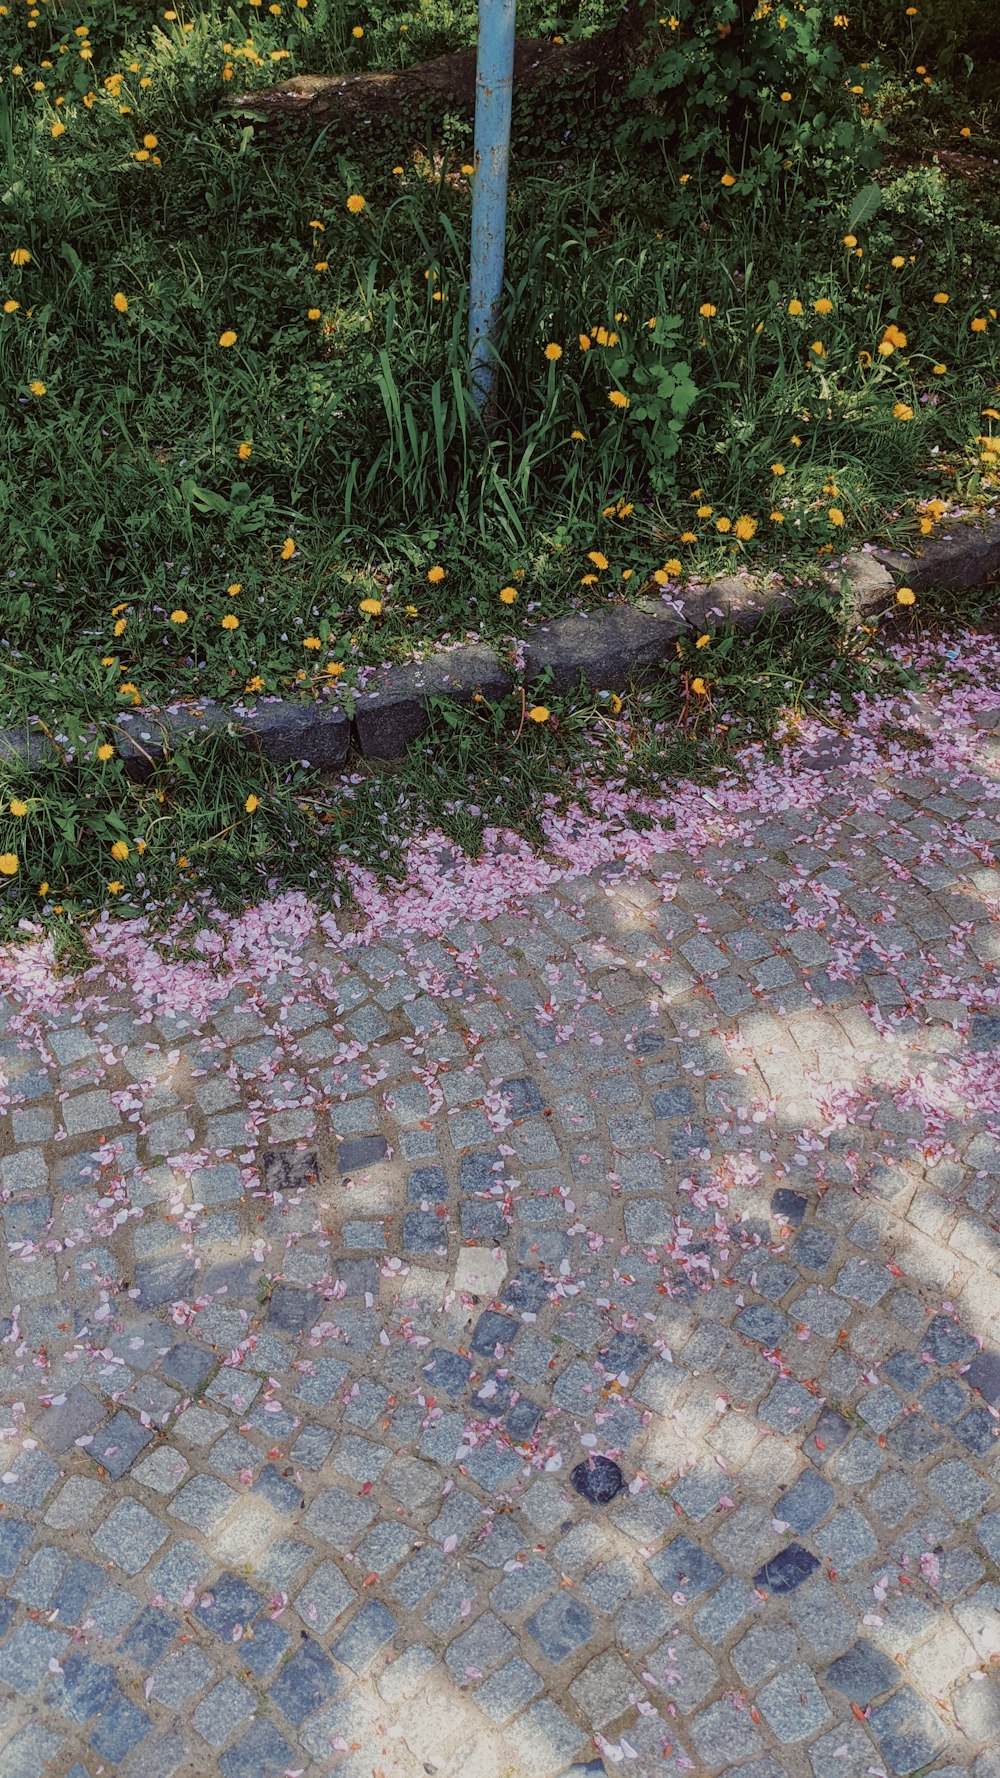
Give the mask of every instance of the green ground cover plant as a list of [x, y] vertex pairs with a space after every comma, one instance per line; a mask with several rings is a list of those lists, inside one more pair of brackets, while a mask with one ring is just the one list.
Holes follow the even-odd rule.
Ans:
[[[283, 810], [297, 810], [292, 871], [316, 869], [311, 845], [365, 846], [356, 815], [315, 814], [309, 790], [265, 770], [271, 815], [243, 807], [261, 788], [232, 744], [217, 742], [217, 796], [200, 811], [199, 769], [181, 753], [137, 792], [115, 754], [96, 789], [81, 764], [113, 741], [116, 712], [177, 697], [350, 697], [371, 669], [474, 634], [511, 649], [524, 623], [614, 599], [681, 595], [688, 579], [739, 565], [806, 577], [862, 536], [911, 543], [995, 498], [1000, 451], [998, 136], [987, 3], [766, 4], [687, 0], [655, 15], [627, 79], [562, 88], [516, 107], [506, 290], [495, 400], [484, 427], [466, 397], [466, 303], [471, 135], [462, 107], [398, 116], [361, 132], [268, 121], [252, 99], [296, 72], [393, 70], [475, 42], [475, 7], [428, 0], [417, 8], [344, 0], [168, 6], [137, 0], [10, 0], [0, 7], [0, 132], [5, 172], [0, 234], [0, 509], [5, 555], [0, 718], [43, 723], [59, 745], [46, 784], [0, 769], [0, 857], [26, 858], [6, 890], [11, 914], [48, 883], [66, 906], [137, 905], [162, 891], [152, 856], [141, 888], [108, 868], [108, 846], [144, 834], [176, 887], [180, 858], [220, 861], [212, 882], [229, 895], [265, 881]], [[606, 28], [615, 15], [596, 0], [565, 11], [531, 0], [519, 30], [569, 40]], [[518, 739], [540, 761], [555, 732], [527, 725]], [[594, 697], [578, 702], [578, 725], [608, 717]], [[566, 709], [555, 752], [562, 758], [575, 730]], [[477, 747], [493, 717], [470, 713]]]

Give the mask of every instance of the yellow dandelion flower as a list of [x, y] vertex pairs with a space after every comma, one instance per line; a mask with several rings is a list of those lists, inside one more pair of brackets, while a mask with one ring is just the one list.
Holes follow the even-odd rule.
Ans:
[[319, 320], [321, 316], [321, 309], [317, 307], [312, 307], [307, 310], [307, 318], [311, 321]]
[[578, 334], [578, 342], [580, 350], [584, 352], [591, 350], [591, 341], [590, 336], [585, 333]]
[[6, 299], [3, 304], [3, 311], [7, 314], [12, 314], [17, 312], [21, 305], [14, 299]]
[[896, 419], [902, 422], [906, 422], [911, 421], [914, 417], [914, 408], [908, 404], [898, 400], [894, 405], [893, 410], [893, 414]]
[[382, 603], [379, 599], [370, 597], [361, 600], [359, 604], [359, 612], [365, 616], [378, 617], [382, 615], [383, 607]]
[[251, 793], [247, 797], [244, 805], [246, 812], [252, 814], [259, 808], [259, 800], [257, 796]]
[[704, 679], [699, 676], [692, 679], [691, 684], [691, 688], [694, 693], [699, 696], [707, 696], [707, 687]]
[[730, 173], [726, 173], [721, 176], [721, 183], [723, 187], [730, 188], [736, 184], [736, 177]]
[[726, 534], [730, 532], [732, 528], [732, 521], [727, 517], [721, 517], [716, 522], [716, 528], [719, 533]]
[[710, 302], [705, 302], [699, 308], [699, 315], [704, 318], [714, 318], [717, 313], [717, 309], [716, 305]]
[[105, 762], [109, 760], [114, 756], [115, 750], [113, 745], [109, 743], [103, 743], [96, 749], [96, 755], [99, 761]]
[[987, 319], [984, 317], [974, 317], [970, 323], [970, 328], [973, 333], [984, 333], [987, 329]]
[[279, 553], [281, 560], [286, 561], [291, 560], [294, 556], [296, 552], [296, 546], [293, 538], [289, 537], [284, 540]]
[[948, 367], [946, 363], [937, 363], [932, 368], [932, 374], [939, 376], [946, 374]]
[[16, 853], [2, 853], [0, 857], [0, 874], [11, 877], [17, 874], [19, 869], [19, 863]]
[[601, 551], [593, 550], [588, 553], [588, 558], [598, 570], [602, 571], [607, 569], [609, 564], [608, 559]]
[[346, 200], [346, 207], [351, 214], [356, 215], [360, 214], [366, 207], [366, 200], [361, 194], [350, 194]]
[[551, 362], [557, 362], [563, 355], [563, 350], [562, 346], [555, 342], [549, 342], [544, 349], [544, 354], [546, 359]]
[[352, 29], [352, 37], [356, 39], [361, 39], [364, 35], [364, 28], [359, 25], [355, 25]]
[[707, 634], [702, 634], [696, 640], [695, 645], [697, 649], [701, 649], [709, 645], [710, 641], [710, 636]]
[[39, 380], [33, 380], [28, 386], [31, 394], [37, 398], [43, 397], [46, 393], [46, 385]]
[[113, 301], [113, 305], [116, 311], [121, 314], [127, 313], [129, 308], [128, 300], [124, 293], [119, 291], [114, 294]]
[[446, 570], [441, 565], [433, 565], [427, 572], [427, 580], [432, 584], [438, 584], [444, 580], [446, 576]]
[[26, 248], [20, 247], [12, 250], [9, 256], [11, 263], [16, 267], [21, 267], [25, 266], [31, 262], [32, 255]]
[[932, 299], [935, 304], [942, 305], [948, 304], [950, 300], [949, 294], [944, 292], [939, 292], [934, 295]]
[[315, 651], [320, 649], [322, 645], [321, 638], [314, 636], [303, 637], [302, 646], [309, 650]]
[[226, 329], [220, 334], [218, 342], [219, 346], [225, 349], [230, 348], [235, 345], [238, 337], [235, 331], [231, 329]]
[[803, 304], [797, 299], [793, 299], [789, 302], [787, 312], [793, 316], [800, 316], [803, 312]]
[[822, 341], [814, 341], [811, 345], [811, 350], [813, 354], [819, 357], [825, 356], [825, 347]]
[[908, 586], [900, 586], [896, 592], [896, 601], [902, 605], [909, 606], [915, 603], [916, 595], [912, 588]]
[[230, 631], [234, 631], [240, 626], [240, 620], [234, 613], [227, 613], [221, 620], [221, 627], [225, 630]]
[[833, 309], [833, 302], [827, 298], [820, 298], [815, 301], [813, 305], [814, 311], [819, 314], [825, 315], [831, 313]]
[[527, 714], [528, 720], [538, 724], [543, 724], [549, 720], [551, 715], [550, 711], [545, 705], [534, 705], [528, 710]]
[[118, 862], [123, 862], [129, 857], [130, 849], [127, 843], [123, 840], [118, 840], [111, 847], [111, 856]]
[[690, 544], [697, 541], [697, 537], [695, 533], [690, 531], [685, 531], [680, 534], [680, 541], [685, 544]]
[[630, 398], [622, 392], [618, 390], [613, 390], [609, 392], [608, 399], [616, 408], [623, 410], [629, 407], [630, 403]]
[[831, 507], [828, 512], [830, 523], [836, 527], [842, 527], [845, 522], [845, 516], [842, 510], [836, 507]]
[[713, 511], [713, 506], [706, 504], [701, 504], [696, 511], [696, 516], [700, 519], [705, 519], [711, 516]]
[[738, 539], [745, 541], [751, 540], [756, 534], [758, 527], [758, 521], [746, 514], [738, 516], [733, 532]]
[[66, 132], [67, 127], [61, 120], [57, 120], [51, 127], [50, 133], [53, 139], [57, 139]]
[[29, 808], [28, 804], [19, 799], [15, 798], [9, 802], [9, 810], [12, 815], [19, 818], [26, 816], [29, 812]]
[[500, 589], [498, 596], [501, 602], [507, 605], [511, 605], [516, 602], [518, 595], [517, 589], [512, 586], [506, 586]]

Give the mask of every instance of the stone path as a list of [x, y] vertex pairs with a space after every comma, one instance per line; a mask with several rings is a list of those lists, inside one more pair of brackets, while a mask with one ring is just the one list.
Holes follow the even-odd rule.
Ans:
[[[778, 768], [758, 761], [746, 789], [684, 792], [676, 837], [634, 869], [612, 864], [427, 938], [386, 925], [364, 946], [289, 899], [281, 916], [159, 966], [137, 939], [109, 939], [101, 966], [74, 985], [30, 945], [7, 970], [0, 1381], [0, 1766], [4, 1778], [192, 1777], [555, 1778], [567, 1772], [796, 1778], [1000, 1773], [1000, 1453], [996, 1444], [1000, 1395], [1000, 1013], [996, 979], [1000, 757], [996, 715], [930, 700]], [[461, 901], [462, 864], [439, 849], [434, 870]]]

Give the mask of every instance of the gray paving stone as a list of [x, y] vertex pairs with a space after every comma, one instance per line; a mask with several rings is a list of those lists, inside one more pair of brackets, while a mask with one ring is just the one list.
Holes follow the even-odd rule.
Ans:
[[41, 1415], [37, 1425], [38, 1432], [50, 1449], [60, 1453], [68, 1451], [77, 1439], [93, 1434], [107, 1417], [107, 1410], [103, 1403], [82, 1385], [76, 1385], [68, 1391], [62, 1405], [53, 1405]]
[[219, 1757], [218, 1766], [223, 1778], [277, 1778], [288, 1769], [295, 1756], [293, 1748], [278, 1732], [272, 1722], [256, 1721], [227, 1752]]
[[546, 1660], [554, 1664], [560, 1664], [590, 1640], [594, 1632], [595, 1622], [591, 1612], [579, 1601], [560, 1592], [548, 1600], [527, 1620], [526, 1628]]
[[878, 1541], [866, 1519], [854, 1508], [847, 1508], [837, 1514], [815, 1534], [816, 1544], [824, 1556], [831, 1560], [840, 1573], [848, 1573], [860, 1562], [875, 1554], [878, 1548]]
[[853, 1703], [865, 1706], [881, 1695], [893, 1689], [900, 1681], [901, 1675], [898, 1666], [879, 1650], [865, 1641], [859, 1641], [827, 1669], [826, 1676], [827, 1683], [843, 1694]]
[[202, 1699], [193, 1712], [192, 1721], [199, 1735], [213, 1747], [217, 1748], [224, 1745], [234, 1731], [250, 1720], [256, 1708], [256, 1701], [252, 1692], [233, 1678], [227, 1676]]
[[763, 1751], [763, 1744], [749, 1716], [749, 1711], [737, 1708], [733, 1702], [727, 1699], [712, 1705], [693, 1719], [690, 1725], [690, 1734], [697, 1755], [711, 1771], [722, 1766], [732, 1767], [736, 1762], [753, 1759]]
[[168, 1509], [172, 1517], [209, 1535], [218, 1527], [229, 1512], [238, 1502], [239, 1496], [222, 1481], [207, 1476], [194, 1476], [173, 1498]]
[[808, 1667], [801, 1663], [796, 1663], [770, 1681], [757, 1695], [757, 1703], [773, 1732], [782, 1744], [794, 1744], [814, 1734], [831, 1720], [831, 1712]]
[[92, 1540], [100, 1552], [130, 1575], [136, 1575], [167, 1540], [168, 1532], [161, 1522], [136, 1501], [122, 1498], [114, 1507]]
[[478, 1680], [502, 1663], [517, 1647], [516, 1641], [507, 1626], [487, 1612], [449, 1645], [445, 1655], [445, 1663], [454, 1681], [459, 1684], [466, 1680]]
[[67, 1638], [64, 1632], [25, 1620], [0, 1649], [0, 1680], [18, 1694], [29, 1694], [37, 1690], [48, 1673], [51, 1660], [58, 1662], [67, 1645]]
[[753, 1625], [730, 1652], [730, 1659], [741, 1680], [749, 1687], [755, 1688], [778, 1668], [788, 1668], [794, 1661], [797, 1650], [797, 1640], [793, 1630], [784, 1625], [760, 1623]]
[[518, 1720], [518, 1754], [527, 1778], [556, 1778], [556, 1774], [563, 1773], [588, 1738], [551, 1700], [542, 1698], [530, 1706]]
[[396, 1632], [396, 1621], [386, 1607], [378, 1600], [369, 1600], [361, 1609], [332, 1647], [331, 1652], [339, 1663], [357, 1673], [363, 1673], [380, 1652], [390, 1643]]
[[[11, 1736], [3, 1749], [5, 1778], [37, 1778], [38, 1773], [54, 1765], [62, 1745], [61, 1738], [40, 1723], [29, 1723]], [[82, 1768], [76, 1766], [70, 1774], [70, 1778], [76, 1774], [86, 1778]]]
[[539, 1674], [519, 1655], [515, 1655], [501, 1670], [474, 1690], [475, 1703], [493, 1725], [501, 1726], [506, 1723], [544, 1690], [544, 1683]]
[[941, 1725], [928, 1705], [911, 1687], [906, 1686], [874, 1709], [870, 1718], [870, 1726], [880, 1751], [892, 1773], [907, 1778], [931, 1762], [944, 1747], [946, 1738]]
[[811, 1468], [807, 1468], [792, 1488], [778, 1499], [775, 1509], [775, 1516], [785, 1521], [794, 1532], [801, 1535], [812, 1530], [830, 1511], [836, 1498], [834, 1490], [826, 1480]]
[[178, 1709], [204, 1688], [215, 1675], [213, 1663], [196, 1649], [188, 1648], [165, 1656], [157, 1664], [150, 1676], [148, 1697], [173, 1709]]
[[697, 1599], [724, 1578], [724, 1569], [709, 1553], [703, 1550], [685, 1536], [677, 1538], [648, 1564], [651, 1573], [666, 1593], [672, 1597], [681, 1591], [687, 1600]]

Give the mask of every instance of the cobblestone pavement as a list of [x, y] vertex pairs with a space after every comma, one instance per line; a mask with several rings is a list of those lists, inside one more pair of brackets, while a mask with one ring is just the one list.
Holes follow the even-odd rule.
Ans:
[[[8, 969], [2, 1064], [9, 1078], [0, 1177], [6, 1246], [0, 1378], [0, 1768], [5, 1778], [189, 1775], [496, 1778], [604, 1772], [808, 1778], [1000, 1772], [1000, 1465], [996, 1441], [1000, 1395], [1000, 1011], [997, 992], [1000, 712], [959, 729], [927, 700], [896, 730], [818, 746], [791, 771], [758, 765], [746, 791], [684, 792], [675, 841], [519, 899], [507, 887], [492, 919], [455, 916], [440, 935], [321, 921], [296, 899], [162, 965], [134, 938], [75, 983], [29, 946]], [[461, 902], [465, 865], [439, 847], [435, 876]]]

